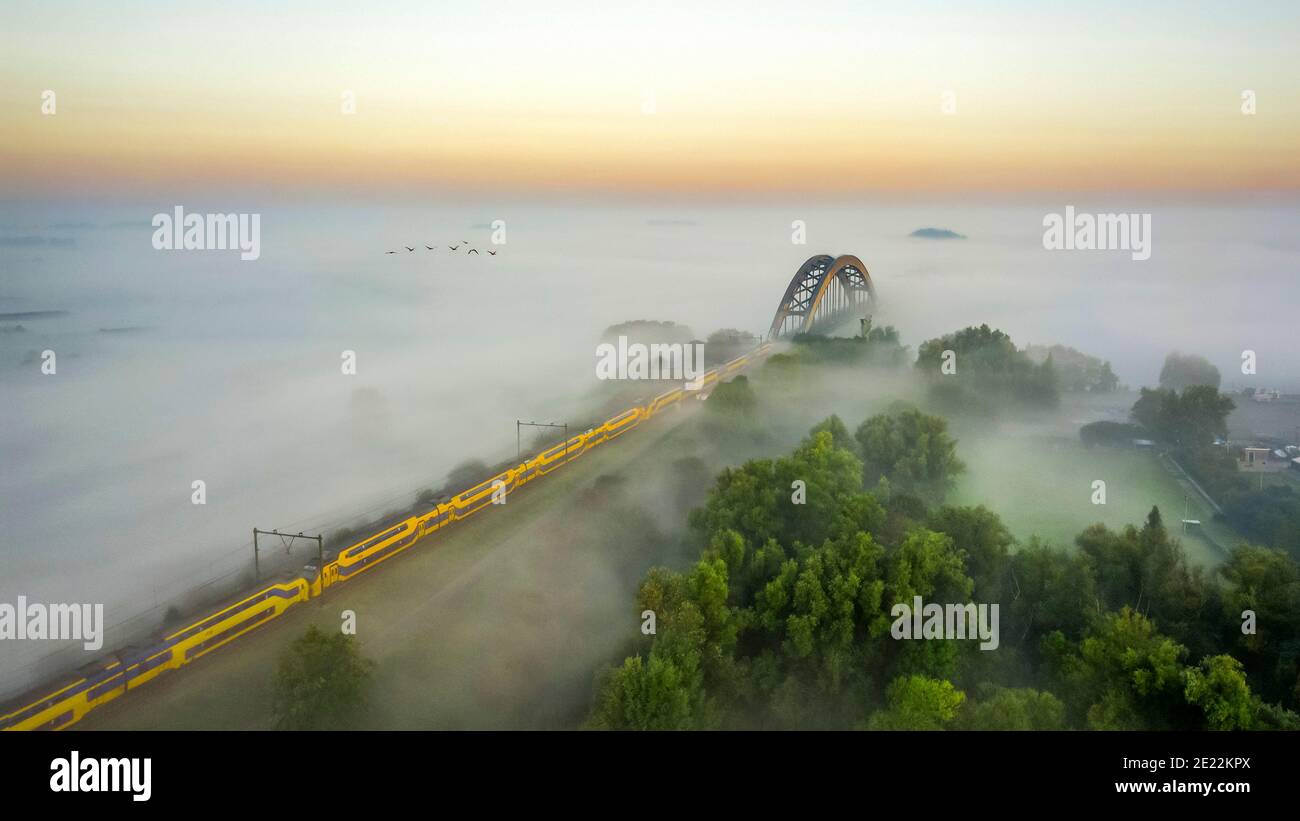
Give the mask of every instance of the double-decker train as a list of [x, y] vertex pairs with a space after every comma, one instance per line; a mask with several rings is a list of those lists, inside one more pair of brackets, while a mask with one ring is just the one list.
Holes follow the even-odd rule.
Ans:
[[692, 385], [669, 390], [643, 405], [629, 408], [587, 432], [572, 437], [479, 484], [454, 495], [431, 510], [392, 525], [340, 551], [322, 567], [308, 565], [301, 574], [269, 584], [241, 600], [171, 632], [142, 648], [127, 647], [70, 680], [19, 700], [16, 708], [0, 714], [0, 730], [63, 729], [83, 718], [89, 711], [149, 682], [166, 671], [179, 668], [285, 613], [292, 606], [323, 594], [332, 585], [343, 583], [395, 556], [431, 534], [492, 505], [494, 495], [509, 494], [576, 459], [597, 446], [625, 434], [647, 420], [690, 397], [705, 396], [718, 384], [769, 353], [772, 345], [766, 343], [754, 351], [706, 372]]

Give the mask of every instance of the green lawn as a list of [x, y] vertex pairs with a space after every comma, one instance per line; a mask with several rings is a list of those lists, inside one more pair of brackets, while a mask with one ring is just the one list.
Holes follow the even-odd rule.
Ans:
[[[1165, 470], [1154, 453], [1135, 449], [1085, 448], [1075, 439], [1051, 435], [1035, 436], [993, 435], [961, 438], [957, 451], [968, 467], [950, 498], [957, 504], [982, 504], [998, 512], [1018, 539], [1036, 535], [1060, 546], [1072, 546], [1077, 532], [1098, 521], [1113, 528], [1142, 523], [1153, 505], [1159, 507], [1167, 527], [1177, 532], [1184, 517], [1201, 520], [1213, 538], [1229, 548], [1236, 540], [1229, 531], [1215, 523], [1199, 498], [1185, 495], [1177, 480]], [[1183, 539], [1189, 558], [1203, 564], [1216, 564], [1223, 557], [1207, 540], [1191, 533]], [[1098, 505], [1092, 503], [1094, 479], [1106, 482], [1106, 504]]]

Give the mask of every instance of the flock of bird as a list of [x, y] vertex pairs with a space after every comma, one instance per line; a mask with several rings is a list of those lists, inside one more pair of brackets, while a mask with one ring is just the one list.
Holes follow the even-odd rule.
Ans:
[[[455, 245], [450, 245], [446, 246], [453, 252], [456, 252], [463, 245], [469, 245], [468, 241], [463, 240]], [[426, 244], [424, 247], [427, 251], [433, 251], [440, 246], [435, 245], [431, 246]], [[475, 248], [469, 248], [466, 254], [479, 254], [479, 251]], [[407, 252], [414, 252], [416, 247], [403, 245]], [[497, 250], [487, 250], [488, 255], [496, 256]], [[396, 254], [400, 252], [395, 250], [387, 250], [384, 254]]]

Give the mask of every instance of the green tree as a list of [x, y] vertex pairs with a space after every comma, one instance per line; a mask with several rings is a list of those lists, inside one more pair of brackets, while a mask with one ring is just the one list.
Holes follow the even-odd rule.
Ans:
[[978, 730], [1054, 730], [1066, 729], [1063, 703], [1051, 693], [1028, 688], [1011, 688], [989, 687], [978, 702], [967, 702], [960, 716], [959, 726], [963, 729]]
[[963, 555], [955, 546], [951, 537], [946, 534], [918, 528], [908, 536], [900, 546], [886, 558], [886, 600], [891, 607], [897, 603], [912, 604], [914, 595], [930, 601], [961, 602], [970, 600], [974, 582], [967, 574]]
[[755, 345], [755, 339], [754, 334], [736, 329], [727, 328], [718, 330], [710, 334], [705, 342], [705, 363], [710, 366], [729, 361], [754, 349]]
[[966, 568], [974, 583], [974, 595], [982, 601], [993, 602], [1002, 600], [1004, 587], [1009, 579], [1010, 549], [1015, 541], [998, 515], [982, 506], [972, 507], [942, 507], [929, 517], [929, 527], [950, 537], [963, 556]]
[[854, 538], [829, 542], [822, 548], [809, 553], [796, 572], [782, 574], [765, 588], [755, 612], [761, 624], [776, 627], [786, 657], [798, 661], [810, 672], [819, 690], [831, 695], [839, 693], [848, 679], [859, 677], [869, 656], [868, 637], [881, 635], [886, 628], [880, 611], [884, 587], [879, 568], [883, 553], [867, 534], [861, 533]]
[[1294, 558], [1300, 558], [1300, 495], [1293, 487], [1285, 485], [1271, 485], [1260, 491], [1246, 486], [1222, 497], [1225, 515], [1233, 526], [1253, 541], [1266, 546], [1285, 550]]
[[[861, 490], [862, 465], [854, 455], [835, 446], [831, 432], [822, 430], [803, 442], [790, 456], [775, 460], [750, 460], [739, 468], [723, 470], [702, 508], [691, 511], [691, 527], [706, 540], [727, 529], [738, 533], [749, 551], [772, 540], [793, 549], [796, 544], [815, 545], [836, 534], [874, 531], [885, 514], [872, 497]], [[794, 504], [795, 482], [803, 482], [804, 504]]]
[[1159, 387], [1179, 392], [1193, 386], [1207, 386], [1217, 390], [1221, 383], [1221, 375], [1217, 368], [1203, 357], [1196, 355], [1185, 355], [1178, 352], [1172, 352], [1167, 356], [1160, 372]]
[[1164, 435], [1168, 420], [1176, 416], [1177, 391], [1163, 389], [1154, 389], [1143, 387], [1140, 391], [1139, 397], [1130, 410], [1130, 418], [1139, 426], [1156, 434]]
[[729, 381], [720, 383], [711, 393], [706, 406], [711, 414], [724, 416], [731, 419], [751, 419], [757, 409], [758, 401], [746, 375], [739, 375]]
[[866, 336], [843, 337], [814, 334], [797, 334], [791, 338], [793, 355], [798, 361], [807, 365], [835, 365], [848, 367], [869, 366], [893, 368], [906, 364], [908, 350], [900, 342], [898, 331], [891, 326], [868, 329]]
[[[916, 369], [927, 376], [950, 404], [959, 409], [970, 403], [964, 397], [971, 395], [1003, 404], [1017, 404], [1034, 407], [1055, 407], [1059, 402], [1056, 370], [1050, 353], [1041, 364], [1036, 364], [1027, 353], [1018, 350], [1008, 334], [985, 325], [967, 328], [923, 343], [918, 350]], [[944, 375], [941, 368], [945, 358], [945, 351], [952, 351], [956, 357], [956, 372]]]
[[1236, 405], [1229, 397], [1221, 395], [1216, 388], [1205, 385], [1192, 385], [1180, 394], [1172, 389], [1155, 389], [1143, 388], [1130, 413], [1133, 420], [1165, 441], [1181, 446], [1200, 447], [1210, 444], [1216, 436], [1224, 436], [1227, 432], [1226, 419]]
[[1300, 569], [1295, 560], [1281, 551], [1244, 545], [1235, 549], [1220, 570], [1224, 583], [1222, 620], [1230, 626], [1228, 649], [1242, 663], [1256, 690], [1265, 699], [1294, 709], [1300, 701]]
[[831, 415], [811, 429], [810, 436], [814, 436], [820, 432], [825, 431], [831, 434], [833, 443], [836, 447], [858, 455], [858, 447], [857, 442], [849, 431], [847, 427], [838, 415]]
[[700, 729], [714, 726], [719, 718], [704, 683], [710, 667], [716, 679], [725, 682], [735, 630], [726, 605], [725, 566], [721, 560], [702, 560], [691, 574], [685, 575], [662, 568], [652, 568], [637, 594], [637, 612], [652, 611], [656, 617], [656, 634], [646, 654], [626, 658], [621, 666], [598, 676], [596, 702], [587, 726], [596, 729]]
[[965, 693], [956, 689], [950, 681], [933, 679], [917, 675], [908, 675], [893, 680], [887, 690], [887, 709], [872, 714], [866, 728], [873, 730], [942, 730], [952, 723], [966, 698]]
[[1185, 697], [1182, 661], [1187, 649], [1159, 632], [1151, 621], [1126, 606], [1118, 613], [1108, 614], [1098, 620], [1075, 650], [1069, 649], [1058, 632], [1044, 639], [1053, 647], [1046, 652], [1060, 691], [1066, 694], [1068, 707], [1092, 729], [1128, 730], [1189, 728]]
[[676, 663], [652, 653], [648, 663], [639, 656], [628, 657], [598, 688], [599, 700], [588, 726], [594, 729], [654, 730], [680, 730], [697, 728], [691, 702], [698, 700], [699, 681], [695, 671], [681, 669]]
[[1012, 644], [1019, 644], [1033, 655], [1037, 654], [1043, 637], [1055, 632], [1071, 639], [1078, 639], [1086, 628], [1089, 619], [1098, 609], [1094, 578], [1088, 560], [1078, 553], [1059, 550], [1032, 538], [1025, 546], [1011, 557], [1010, 608], [1003, 629]]
[[1110, 611], [1129, 606], [1160, 624], [1165, 631], [1189, 647], [1194, 658], [1216, 650], [1218, 591], [1201, 568], [1189, 564], [1181, 543], [1170, 536], [1163, 526], [1158, 508], [1153, 507], [1144, 526], [1140, 529], [1129, 526], [1117, 532], [1097, 524], [1083, 531], [1075, 540], [1082, 553], [1090, 560], [1102, 606]]
[[1194, 385], [1185, 388], [1180, 396], [1178, 429], [1183, 432], [1183, 436], [1196, 444], [1203, 444], [1211, 442], [1215, 436], [1227, 436], [1227, 417], [1236, 406], [1232, 399], [1219, 393], [1216, 387], [1208, 385]]
[[1218, 655], [1204, 659], [1199, 667], [1188, 668], [1185, 674], [1185, 696], [1188, 702], [1200, 708], [1204, 712], [1207, 728], [1214, 730], [1234, 730], [1251, 729], [1255, 724], [1256, 702], [1252, 695], [1240, 662], [1228, 655]]
[[337, 728], [354, 725], [366, 702], [366, 692], [373, 673], [374, 664], [361, 656], [356, 637], [339, 633], [326, 634], [312, 624], [305, 634], [293, 642], [280, 657], [273, 687], [273, 710], [276, 728], [294, 730]]
[[893, 413], [876, 415], [863, 422], [855, 433], [864, 466], [863, 484], [868, 487], [877, 483], [881, 477], [887, 478], [891, 485], [937, 499], [941, 498], [965, 466], [956, 456], [956, 442], [947, 435], [947, 422], [942, 417], [927, 415], [914, 408], [906, 407]]
[[1058, 344], [1050, 346], [1028, 345], [1024, 350], [1032, 361], [1041, 363], [1051, 356], [1061, 390], [1069, 392], [1112, 392], [1118, 388], [1118, 379], [1111, 368], [1110, 364], [1072, 348]]
[[[914, 608], [915, 597], [920, 596], [924, 602], [968, 602], [971, 597], [974, 582], [966, 575], [964, 557], [946, 534], [917, 528], [904, 540], [901, 545], [887, 557], [884, 603], [889, 610], [900, 603]], [[950, 677], [956, 674], [959, 653], [978, 652], [973, 643], [950, 641], [897, 641], [895, 668], [899, 673], [917, 673], [935, 677]]]
[[[700, 545], [699, 559], [683, 573], [654, 567], [637, 592], [637, 610], [656, 613], [657, 634], [634, 637], [626, 660], [601, 675], [588, 726], [626, 729], [870, 727], [884, 729], [1045, 729], [1062, 727], [1108, 729], [1300, 728], [1295, 711], [1300, 650], [1300, 567], [1285, 553], [1242, 546], [1224, 565], [1220, 585], [1188, 561], [1154, 507], [1141, 527], [1085, 529], [1077, 539], [1078, 550], [1056, 550], [1033, 538], [1018, 547], [997, 515], [982, 507], [931, 508], [883, 474], [875, 486], [887, 506], [862, 489], [863, 463], [837, 442], [847, 432], [832, 416], [786, 457], [751, 461], [722, 473], [690, 520]], [[917, 595], [930, 604], [981, 601], [1000, 604], [1002, 653], [980, 653], [976, 641], [895, 641], [890, 632], [896, 603], [912, 606]], [[1248, 611], [1254, 622], [1237, 622]]]

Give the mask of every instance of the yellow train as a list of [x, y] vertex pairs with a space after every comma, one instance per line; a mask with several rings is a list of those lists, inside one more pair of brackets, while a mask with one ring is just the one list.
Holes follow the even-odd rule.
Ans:
[[20, 699], [16, 708], [0, 715], [0, 730], [62, 729], [76, 722], [94, 708], [143, 685], [169, 670], [177, 669], [285, 613], [291, 606], [322, 594], [330, 586], [342, 583], [398, 554], [438, 530], [488, 507], [495, 495], [508, 494], [574, 460], [599, 445], [620, 436], [687, 398], [708, 393], [719, 381], [727, 379], [770, 351], [769, 343], [753, 352], [706, 372], [694, 387], [674, 388], [650, 400], [644, 407], [630, 408], [585, 433], [578, 434], [485, 481], [459, 493], [429, 511], [390, 526], [345, 549], [320, 569], [310, 565], [299, 576], [282, 578], [240, 600], [168, 634], [145, 648], [125, 648], [106, 662], [96, 664], [51, 688], [42, 688], [40, 696]]

